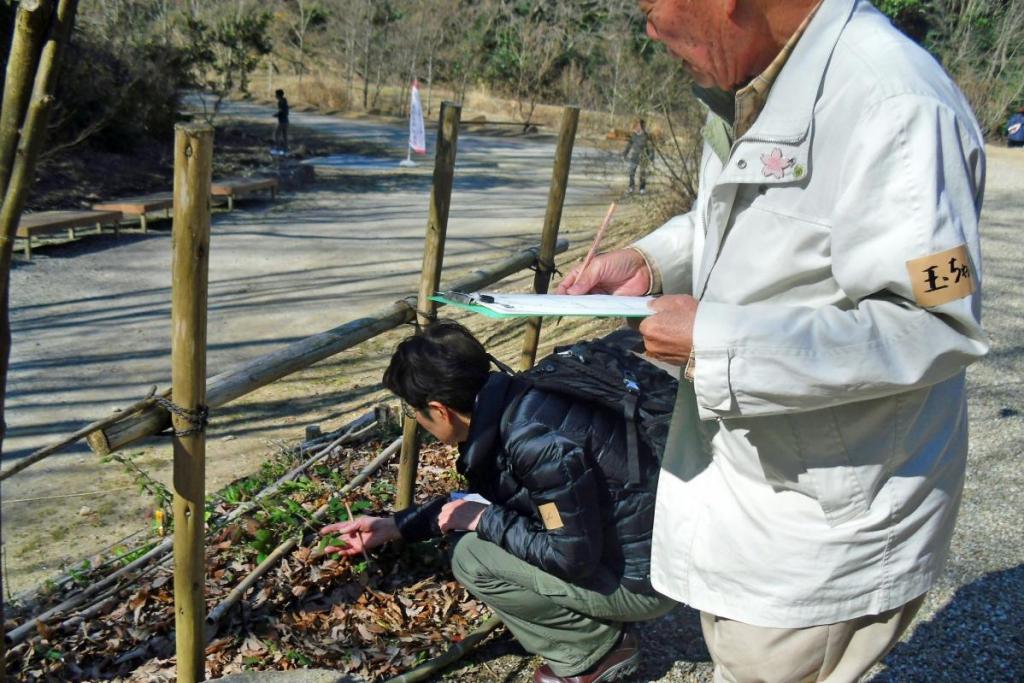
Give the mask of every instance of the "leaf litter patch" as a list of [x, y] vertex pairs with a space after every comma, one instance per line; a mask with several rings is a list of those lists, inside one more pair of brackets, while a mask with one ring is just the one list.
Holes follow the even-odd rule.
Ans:
[[[207, 508], [206, 571], [205, 596], [208, 615], [278, 544], [301, 533], [302, 541], [244, 594], [243, 599], [207, 630], [206, 666], [208, 678], [250, 670], [333, 669], [370, 682], [392, 677], [444, 652], [490, 616], [489, 610], [451, 577], [445, 540], [410, 545], [390, 544], [368, 556], [348, 558], [323, 553], [324, 540], [315, 533], [325, 524], [361, 514], [392, 514], [397, 466], [393, 462], [343, 498], [330, 497], [382, 450], [386, 443], [373, 442], [360, 447], [342, 449], [232, 523], [217, 525], [232, 509], [250, 500], [261, 487], [246, 478], [224, 489]], [[36, 681], [113, 680], [117, 681], [172, 681], [175, 676], [173, 572], [170, 560], [152, 565], [142, 577], [44, 625], [37, 624], [37, 636], [8, 649], [7, 671], [15, 680]], [[421, 448], [416, 500], [423, 501], [459, 487], [460, 482], [451, 465], [455, 456], [451, 448], [434, 442]], [[44, 597], [35, 614], [67, 598], [72, 587], [100, 579], [85, 570], [67, 587]], [[293, 453], [265, 466], [264, 477], [278, 476], [297, 463]], [[311, 512], [328, 503], [328, 516], [321, 522], [312, 521]], [[31, 615], [9, 615], [8, 629]], [[146, 551], [152, 543], [121, 559], [123, 564]]]

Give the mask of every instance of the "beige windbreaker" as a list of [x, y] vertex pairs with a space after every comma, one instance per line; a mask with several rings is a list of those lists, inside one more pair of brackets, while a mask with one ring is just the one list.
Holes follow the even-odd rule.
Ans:
[[964, 368], [989, 349], [980, 324], [981, 270], [978, 229], [984, 179], [983, 138], [965, 99], [932, 57], [892, 27], [884, 15], [862, 0], [824, 0], [775, 82], [761, 115], [723, 160], [705, 144], [698, 198], [691, 213], [675, 218], [636, 244], [659, 274], [664, 293], [694, 293], [700, 301], [694, 328], [695, 380], [682, 383], [659, 488], [653, 554], [655, 588], [702, 611], [760, 626], [797, 627], [835, 622], [896, 607], [930, 589], [945, 561], [963, 486], [967, 441]]

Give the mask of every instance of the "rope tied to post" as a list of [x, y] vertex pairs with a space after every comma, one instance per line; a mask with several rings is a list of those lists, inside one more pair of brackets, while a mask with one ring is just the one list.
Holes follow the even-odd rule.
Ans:
[[196, 410], [191, 410], [178, 405], [169, 399], [162, 397], [156, 397], [155, 403], [169, 412], [183, 419], [189, 423], [190, 427], [183, 430], [173, 430], [174, 436], [183, 437], [202, 432], [204, 431], [209, 422], [209, 406], [199, 406]]
[[562, 274], [557, 268], [553, 259], [551, 261], [547, 262], [538, 256], [534, 263], [528, 266], [529, 270], [539, 273], [554, 274], [561, 276]]
[[414, 301], [416, 297], [411, 296], [396, 300], [395, 304], [409, 309], [413, 314], [413, 319], [405, 324], [409, 324], [414, 326], [418, 334], [421, 330], [419, 320], [420, 316], [432, 322], [437, 319], [437, 315], [436, 311], [424, 311], [418, 308]]

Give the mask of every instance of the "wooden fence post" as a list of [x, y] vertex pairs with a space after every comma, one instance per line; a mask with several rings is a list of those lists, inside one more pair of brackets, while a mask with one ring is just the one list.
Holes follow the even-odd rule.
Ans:
[[[534, 279], [534, 293], [546, 295], [554, 268], [554, 254], [567, 187], [573, 149], [580, 111], [578, 107], [568, 106], [564, 109], [559, 139], [556, 151], [545, 219], [542, 232], [540, 253]], [[542, 318], [536, 317], [527, 320], [520, 366], [523, 371], [533, 366], [538, 349]]]
[[205, 561], [204, 546], [205, 449], [206, 369], [208, 262], [210, 223], [210, 194], [213, 139], [213, 128], [206, 124], [178, 124], [175, 135], [172, 289], [172, 401], [172, 425], [175, 431], [173, 444], [174, 588], [176, 626], [177, 680], [186, 683], [205, 680], [204, 600]]
[[[419, 326], [428, 324], [433, 317], [437, 305], [429, 299], [436, 292], [440, 282], [451, 196], [461, 106], [451, 102], [442, 102], [430, 207], [424, 247], [423, 263], [417, 301], [416, 321]], [[399, 471], [396, 510], [404, 509], [412, 505], [418, 461], [419, 442], [417, 421], [413, 418], [405, 417], [403, 424], [403, 439]]]

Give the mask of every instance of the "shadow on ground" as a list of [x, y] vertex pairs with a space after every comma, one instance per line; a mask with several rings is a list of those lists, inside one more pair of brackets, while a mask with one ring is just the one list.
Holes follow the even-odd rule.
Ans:
[[871, 683], [920, 683], [978, 681], [979, 672], [984, 672], [985, 683], [1011, 683], [1024, 681], [1024, 564], [1014, 568], [990, 573], [978, 580], [960, 588], [949, 603], [930, 619], [918, 624], [911, 638], [898, 644], [884, 660], [887, 669], [872, 678]]

